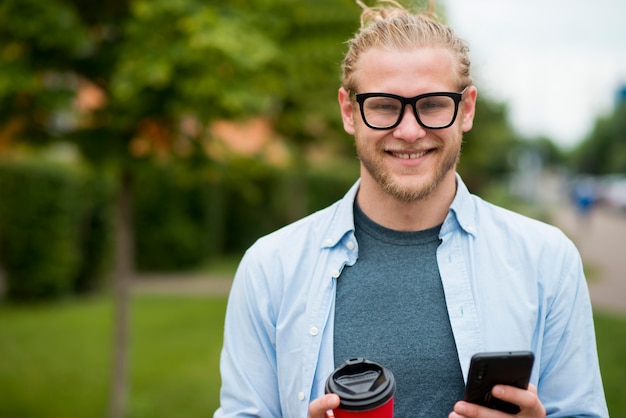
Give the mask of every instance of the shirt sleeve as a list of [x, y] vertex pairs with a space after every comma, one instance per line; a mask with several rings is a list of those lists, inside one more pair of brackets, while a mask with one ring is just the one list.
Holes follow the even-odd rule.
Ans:
[[220, 394], [220, 406], [213, 418], [256, 417], [280, 417], [280, 405], [277, 378], [277, 368], [275, 344], [275, 324], [266, 281], [261, 268], [251, 261], [249, 251], [243, 258], [235, 276], [229, 299], [225, 322], [224, 341], [220, 363], [222, 386]]
[[553, 276], [553, 289], [544, 289], [549, 293], [544, 302], [546, 303], [544, 336], [541, 348], [540, 373], [538, 384], [539, 397], [546, 409], [547, 417], [608, 417], [600, 373], [596, 346], [591, 303], [580, 257], [572, 242], [564, 239], [560, 251], [561, 255], [556, 257], [552, 256], [550, 262], [542, 263], [546, 268], [545, 273]]

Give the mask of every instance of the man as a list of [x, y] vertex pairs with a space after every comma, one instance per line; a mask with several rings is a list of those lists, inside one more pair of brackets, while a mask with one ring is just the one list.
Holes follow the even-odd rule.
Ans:
[[394, 3], [391, 7], [364, 8], [361, 30], [350, 43], [343, 65], [343, 83], [338, 96], [345, 131], [354, 136], [360, 163], [360, 179], [344, 197], [334, 205], [258, 240], [244, 255], [234, 281], [227, 311], [221, 366], [222, 378], [221, 405], [214, 417], [327, 417], [340, 402], [335, 394], [324, 395], [324, 383], [334, 368], [350, 357], [364, 357], [390, 368], [396, 378], [395, 417], [505, 417], [501, 413], [461, 401], [471, 356], [477, 352], [531, 350], [536, 358], [529, 390], [497, 385], [492, 395], [520, 406], [520, 416], [608, 416], [599, 372], [590, 303], [579, 255], [571, 242], [558, 229], [495, 207], [470, 194], [456, 171], [463, 134], [472, 128], [477, 92], [472, 83], [467, 47], [451, 30], [428, 15], [413, 15]]

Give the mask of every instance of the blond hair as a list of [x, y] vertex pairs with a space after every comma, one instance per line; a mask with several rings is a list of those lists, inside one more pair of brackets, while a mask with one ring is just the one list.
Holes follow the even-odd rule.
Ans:
[[360, 0], [355, 0], [363, 9], [361, 16], [361, 28], [348, 43], [349, 47], [342, 64], [342, 83], [345, 88], [353, 91], [357, 90], [355, 75], [359, 58], [362, 53], [372, 48], [377, 48], [391, 50], [404, 50], [416, 48], [436, 47], [443, 48], [449, 51], [455, 59], [460, 89], [471, 84], [469, 49], [465, 41], [458, 37], [450, 27], [440, 22], [434, 12], [434, 0], [429, 0], [429, 7], [427, 11], [420, 13], [412, 13], [393, 0], [380, 0], [381, 3], [387, 3], [391, 5], [382, 5], [374, 7], [368, 7]]

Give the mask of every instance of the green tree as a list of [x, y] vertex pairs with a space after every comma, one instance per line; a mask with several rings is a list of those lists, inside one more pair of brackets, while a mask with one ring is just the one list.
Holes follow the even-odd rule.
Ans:
[[[175, 2], [114, 0], [95, 5], [82, 0], [68, 1], [6, 0], [0, 6], [0, 53], [5, 64], [0, 67], [0, 142], [23, 140], [42, 142], [60, 134], [75, 141], [94, 162], [113, 164], [120, 172], [116, 282], [116, 340], [112, 390], [111, 417], [122, 417], [127, 389], [128, 313], [128, 278], [132, 270], [131, 202], [129, 168], [133, 161], [127, 147], [148, 120], [157, 126], [168, 146], [174, 136], [182, 115], [190, 111], [204, 118], [232, 116], [245, 112], [259, 112], [267, 102], [267, 94], [256, 90], [273, 83], [264, 80], [267, 65], [277, 54], [278, 48], [262, 33], [254, 29], [248, 9], [235, 10], [233, 3], [223, 6], [191, 0]], [[107, 101], [83, 120], [76, 120], [72, 110], [72, 100], [81, 84], [87, 82], [99, 87]]]
[[592, 131], [589, 136], [574, 149], [571, 155], [571, 163], [573, 170], [582, 173], [601, 175], [619, 173], [626, 173], [626, 100], [616, 107], [610, 115], [604, 117], [598, 118]]
[[[111, 416], [123, 416], [126, 392], [128, 316], [128, 277], [132, 271], [131, 176], [133, 161], [129, 146], [137, 136], [146, 135], [170, 155], [177, 150], [198, 148], [209, 121], [221, 118], [240, 118], [262, 113], [284, 127], [281, 132], [299, 144], [332, 131], [326, 103], [319, 103], [323, 92], [336, 85], [333, 57], [340, 55], [338, 47], [348, 29], [347, 21], [356, 22], [357, 9], [350, 1], [298, 2], [272, 0], [223, 2], [192, 0], [113, 0], [96, 4], [83, 0], [5, 0], [0, 6], [0, 54], [5, 65], [0, 67], [0, 145], [23, 140], [38, 143], [53, 140], [60, 135], [75, 142], [94, 163], [112, 166], [120, 173], [116, 282], [116, 333], [115, 362]], [[86, 115], [76, 115], [71, 107], [76, 93], [86, 82], [99, 88], [105, 101]], [[181, 129], [182, 124], [190, 119], [199, 129]], [[288, 124], [304, 115], [305, 122]]]
[[472, 129], [464, 135], [461, 158], [458, 170], [472, 192], [479, 193], [492, 182], [511, 172], [510, 154], [519, 144], [521, 140], [518, 134], [513, 130], [508, 119], [508, 112], [505, 104], [496, 102], [488, 97], [482, 97], [479, 92], [474, 121]]

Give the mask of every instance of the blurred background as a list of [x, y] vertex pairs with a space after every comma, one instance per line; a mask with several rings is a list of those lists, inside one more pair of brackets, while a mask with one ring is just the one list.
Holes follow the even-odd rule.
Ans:
[[[219, 355], [227, 294], [239, 257], [258, 237], [338, 200], [356, 179], [359, 170], [351, 138], [343, 132], [336, 97], [345, 42], [358, 28], [360, 9], [353, 0], [109, 0], [97, 3], [85, 0], [2, 0], [0, 7], [0, 417], [144, 417], [211, 416], [219, 401]], [[626, 302], [626, 258], [626, 90], [626, 4], [618, 0], [598, 0], [592, 8], [584, 1], [519, 2], [440, 0], [437, 11], [469, 42], [479, 99], [474, 129], [466, 135], [459, 170], [471, 191], [498, 204], [561, 227], [577, 245], [585, 263], [594, 310], [601, 365], [611, 417], [626, 417]], [[408, 6], [423, 6], [423, 2], [403, 2]]]

